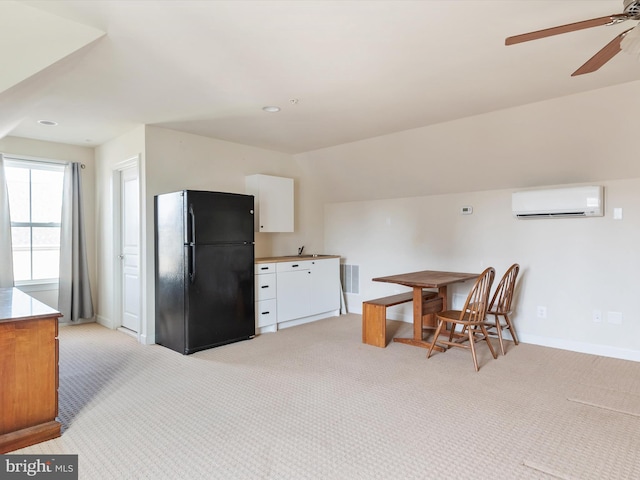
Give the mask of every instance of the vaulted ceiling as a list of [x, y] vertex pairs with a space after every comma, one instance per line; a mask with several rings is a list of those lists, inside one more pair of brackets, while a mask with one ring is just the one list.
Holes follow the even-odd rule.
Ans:
[[[283, 152], [298, 153], [605, 87], [640, 80], [640, 61], [627, 53], [620, 53], [597, 72], [572, 78], [570, 74], [617, 35], [638, 22], [597, 27], [506, 47], [505, 37], [539, 29], [622, 12], [621, 0], [468, 0], [376, 1], [187, 0], [49, 1], [0, 1], [0, 137], [9, 135], [91, 146], [100, 144], [141, 124], [150, 124]], [[264, 112], [263, 106], [280, 106], [279, 113]], [[39, 125], [38, 119], [58, 122], [56, 127]]]

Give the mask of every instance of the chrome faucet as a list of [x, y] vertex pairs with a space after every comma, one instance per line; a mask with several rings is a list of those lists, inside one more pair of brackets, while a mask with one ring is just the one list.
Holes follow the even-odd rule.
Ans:
[[299, 256], [303, 254], [302, 253], [304, 249], [304, 245], [298, 248], [298, 254]]

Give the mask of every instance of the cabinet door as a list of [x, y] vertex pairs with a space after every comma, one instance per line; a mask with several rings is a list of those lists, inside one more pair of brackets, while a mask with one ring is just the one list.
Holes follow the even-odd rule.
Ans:
[[277, 318], [279, 323], [290, 320], [305, 317], [310, 315], [310, 305], [311, 277], [310, 270], [306, 269], [304, 270], [277, 272]]
[[330, 259], [314, 260], [311, 266], [311, 315], [340, 309], [340, 305], [339, 258], [328, 258]]
[[293, 179], [266, 175], [257, 174], [246, 177], [246, 181], [247, 193], [251, 194], [255, 196], [255, 209], [256, 231], [261, 232], [294, 232], [294, 184]]

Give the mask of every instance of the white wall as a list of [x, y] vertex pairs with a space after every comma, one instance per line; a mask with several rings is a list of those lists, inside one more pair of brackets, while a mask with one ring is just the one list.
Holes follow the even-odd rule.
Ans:
[[[96, 222], [92, 213], [95, 209], [96, 199], [94, 195], [96, 183], [96, 172], [93, 148], [9, 136], [0, 139], [0, 152], [8, 154], [20, 155], [37, 158], [82, 163], [86, 168], [82, 170], [83, 206], [86, 213], [85, 224], [85, 230], [87, 245], [87, 258], [93, 299], [95, 304], [97, 299], [96, 238]], [[58, 294], [58, 289], [49, 287], [32, 287], [23, 287], [28, 294], [57, 310]]]
[[[636, 93], [640, 81], [552, 100], [296, 155], [295, 159], [315, 181], [325, 207], [325, 250], [342, 255], [344, 263], [360, 265], [361, 296], [348, 296], [349, 311], [361, 312], [361, 300], [395, 292], [394, 286], [370, 282], [371, 277], [427, 269], [440, 269], [479, 272], [488, 265], [494, 266], [500, 276], [511, 263], [518, 262], [523, 268], [517, 307], [516, 324], [524, 341], [639, 360], [640, 350], [633, 338], [640, 333], [640, 323], [634, 302], [640, 283], [635, 274], [640, 264], [635, 244], [640, 228], [637, 205], [640, 201], [640, 164], [633, 139], [640, 126]], [[564, 184], [605, 184], [607, 214], [604, 218], [522, 221], [511, 219], [510, 193], [518, 188]], [[621, 327], [605, 321], [609, 311], [624, 313]], [[614, 206], [624, 208], [624, 220], [612, 221], [611, 210]], [[548, 317], [545, 321], [535, 317], [537, 305], [547, 306]], [[409, 320], [407, 307], [395, 307], [391, 314]], [[475, 214], [463, 218], [458, 211], [464, 205], [473, 205]], [[603, 311], [603, 322], [593, 323], [593, 310]]]
[[[116, 173], [119, 165], [135, 157], [139, 157], [140, 185], [144, 186], [145, 152], [145, 127], [141, 125], [133, 130], [102, 145], [96, 149], [97, 175], [98, 179], [95, 192], [97, 200], [95, 213], [97, 220], [98, 258], [98, 322], [110, 328], [121, 326], [121, 320], [117, 305], [118, 299], [116, 292], [117, 282], [115, 276], [118, 271], [117, 264], [117, 256], [120, 252], [114, 234], [117, 230], [117, 214], [114, 210], [114, 181], [118, 180]], [[142, 314], [145, 319], [145, 299], [148, 294], [148, 286], [145, 282], [146, 278], [141, 278], [142, 299]], [[143, 321], [142, 329], [139, 333], [141, 342], [150, 343], [148, 339], [147, 322]], [[141, 196], [141, 222], [144, 217], [144, 200]], [[140, 262], [144, 266], [144, 256]], [[147, 232], [140, 232], [143, 237]]]
[[[258, 173], [293, 178], [295, 199], [295, 231], [291, 233], [255, 233], [256, 257], [296, 254], [298, 246], [306, 245], [305, 251], [323, 250], [323, 229], [322, 225], [323, 207], [319, 202], [313, 180], [307, 176], [303, 168], [292, 160], [291, 155], [242, 145], [157, 127], [147, 126], [147, 201], [152, 202], [154, 195], [183, 189], [194, 189], [241, 193], [245, 193], [245, 176]], [[153, 230], [152, 203], [147, 228]]]
[[[496, 268], [496, 282], [512, 263], [520, 263], [521, 271], [515, 305], [514, 323], [521, 340], [526, 342], [640, 360], [640, 348], [636, 339], [640, 332], [640, 317], [635, 296], [640, 287], [636, 274], [640, 261], [640, 254], [635, 245], [640, 232], [640, 179], [604, 181], [606, 213], [605, 217], [538, 220], [516, 220], [511, 213], [511, 190], [503, 190], [358, 202], [334, 203], [326, 206], [325, 228], [327, 249], [343, 254], [343, 263], [360, 265], [360, 295], [346, 295], [349, 311], [361, 313], [361, 301], [408, 290], [403, 286], [370, 281], [374, 277], [421, 270], [441, 270], [479, 273], [488, 266]], [[394, 307], [389, 316], [412, 322], [410, 307]], [[622, 326], [608, 323], [606, 314], [611, 311], [624, 313]], [[465, 296], [471, 285], [466, 283], [454, 286], [452, 291]], [[612, 220], [613, 207], [623, 208], [624, 220]], [[538, 305], [547, 307], [548, 317], [540, 320], [536, 311]], [[597, 324], [593, 321], [593, 310], [603, 311], [603, 321]], [[473, 206], [473, 215], [461, 215], [460, 208], [467, 205]]]

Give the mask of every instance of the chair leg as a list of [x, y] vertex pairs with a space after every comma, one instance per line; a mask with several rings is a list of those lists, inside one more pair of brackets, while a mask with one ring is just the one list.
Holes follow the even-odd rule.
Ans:
[[475, 328], [468, 328], [467, 330], [468, 338], [470, 343], [470, 347], [472, 355], [475, 371], [478, 372], [479, 370], [476, 353], [475, 348], [475, 339], [474, 337], [475, 333]]
[[509, 329], [515, 345], [518, 345], [519, 343], [516, 333], [510, 320], [507, 314], [504, 315], [506, 323]]
[[[457, 326], [456, 323], [452, 322], [451, 323], [451, 329], [449, 335], [449, 342], [452, 342], [455, 333], [456, 327]], [[464, 333], [464, 326], [463, 329], [462, 333]]]
[[503, 357], [505, 354], [505, 350], [503, 340], [502, 331], [502, 327], [499, 320], [499, 316], [496, 314], [495, 316], [494, 314], [495, 322], [495, 326], [497, 333], [501, 350]]
[[431, 355], [437, 339], [442, 329], [444, 322], [443, 320], [439, 320], [438, 323], [434, 336], [428, 351], [427, 358], [430, 358]]
[[484, 336], [484, 338], [488, 345], [494, 359], [497, 359], [497, 354], [493, 348], [493, 347], [489, 338], [489, 336], [485, 326], [481, 324], [480, 323], [480, 328]]

